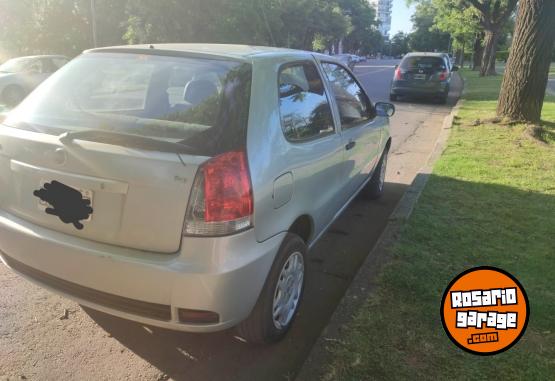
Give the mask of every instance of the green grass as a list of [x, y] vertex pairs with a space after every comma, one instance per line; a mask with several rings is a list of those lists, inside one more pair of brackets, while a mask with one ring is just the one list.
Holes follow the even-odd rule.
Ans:
[[[483, 79], [468, 71], [461, 71], [466, 80], [465, 102], [458, 115], [445, 152], [439, 160], [420, 199], [393, 250], [392, 259], [380, 273], [377, 290], [357, 312], [341, 341], [331, 346], [333, 360], [325, 366], [327, 380], [410, 379], [522, 379], [531, 380], [554, 379], [555, 370], [555, 138], [546, 134], [547, 144], [530, 137], [524, 126], [507, 127], [493, 124], [470, 126], [475, 119], [494, 117], [500, 77]], [[508, 351], [494, 356], [482, 357], [463, 352], [448, 339], [442, 328], [439, 312], [441, 297], [446, 286], [460, 272], [478, 265], [493, 265], [507, 270], [519, 279], [527, 291], [531, 306], [531, 316], [527, 331], [519, 343]], [[544, 105], [543, 119], [545, 125], [555, 124], [555, 98], [549, 97]]]

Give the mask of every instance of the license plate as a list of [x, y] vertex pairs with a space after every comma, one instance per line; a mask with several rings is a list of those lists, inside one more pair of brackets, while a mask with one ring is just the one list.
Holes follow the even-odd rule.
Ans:
[[414, 74], [414, 79], [419, 80], [425, 80], [426, 78], [426, 74]]
[[[83, 199], [89, 200], [90, 202], [90, 207], [93, 208], [93, 192], [92, 190], [75, 187], [69, 184], [65, 184], [77, 190], [81, 193]], [[38, 209], [44, 211], [47, 207], [51, 207], [51, 205], [45, 201], [44, 201], [39, 198], [38, 201]], [[45, 180], [41, 180], [39, 184], [40, 185], [39, 189], [42, 188], [47, 181]], [[92, 212], [87, 219], [81, 220], [82, 221], [91, 221], [92, 219]]]

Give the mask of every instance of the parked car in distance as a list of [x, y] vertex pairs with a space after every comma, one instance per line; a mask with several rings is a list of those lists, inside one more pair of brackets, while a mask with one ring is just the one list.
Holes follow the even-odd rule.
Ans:
[[391, 83], [390, 96], [390, 101], [395, 101], [400, 96], [415, 96], [432, 97], [437, 99], [442, 103], [446, 103], [449, 91], [452, 72], [458, 70], [457, 66], [450, 67], [448, 57], [443, 53], [408, 53], [403, 58], [395, 70], [393, 79]]
[[366, 59], [363, 57], [358, 55], [352, 54], [352, 59], [355, 63], [359, 63], [364, 61]]
[[334, 56], [332, 57], [334, 57], [349, 68], [349, 69], [354, 70], [354, 68], [357, 62], [356, 62], [351, 54], [338, 54]]
[[389, 118], [396, 111], [392, 103], [372, 103], [355, 76], [339, 61], [327, 55], [284, 49], [235, 45], [162, 44], [101, 48], [85, 52], [45, 82], [10, 113], [0, 128], [0, 257], [4, 263], [22, 276], [91, 308], [145, 324], [183, 331], [210, 332], [237, 326], [239, 334], [250, 342], [270, 342], [282, 338], [292, 323], [302, 298], [309, 250], [358, 193], [374, 199], [383, 194], [388, 151], [391, 145]]
[[44, 55], [40, 56], [33, 56], [14, 58], [0, 65], [0, 102], [10, 107], [17, 105], [29, 93], [53, 73], [69, 61], [67, 57], [56, 55]]

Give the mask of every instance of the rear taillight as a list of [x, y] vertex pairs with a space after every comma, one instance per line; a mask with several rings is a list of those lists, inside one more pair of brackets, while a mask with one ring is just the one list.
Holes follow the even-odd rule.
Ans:
[[398, 67], [395, 71], [394, 76], [394, 80], [402, 80], [402, 74], [400, 68]]
[[446, 71], [444, 71], [439, 73], [439, 80], [444, 81], [442, 80], [446, 80], [448, 76], [448, 72]]
[[246, 154], [241, 151], [232, 151], [217, 156], [209, 160], [199, 168], [193, 184], [185, 219], [184, 234], [189, 235], [214, 236], [231, 234], [252, 227], [253, 201], [251, 183]]

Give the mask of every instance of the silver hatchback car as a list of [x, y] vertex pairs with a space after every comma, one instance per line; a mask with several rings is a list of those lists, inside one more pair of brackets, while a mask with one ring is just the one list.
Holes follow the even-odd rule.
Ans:
[[280, 339], [290, 328], [302, 296], [309, 249], [359, 192], [374, 199], [383, 192], [387, 155], [391, 142], [388, 125], [395, 108], [389, 103], [372, 104], [354, 75], [333, 57], [295, 50], [231, 45], [165, 45], [103, 48], [87, 51], [54, 74], [9, 114], [0, 128], [0, 251], [3, 263], [28, 279], [94, 309], [150, 325], [192, 332], [215, 331], [238, 325], [239, 333], [250, 342], [268, 342]]

